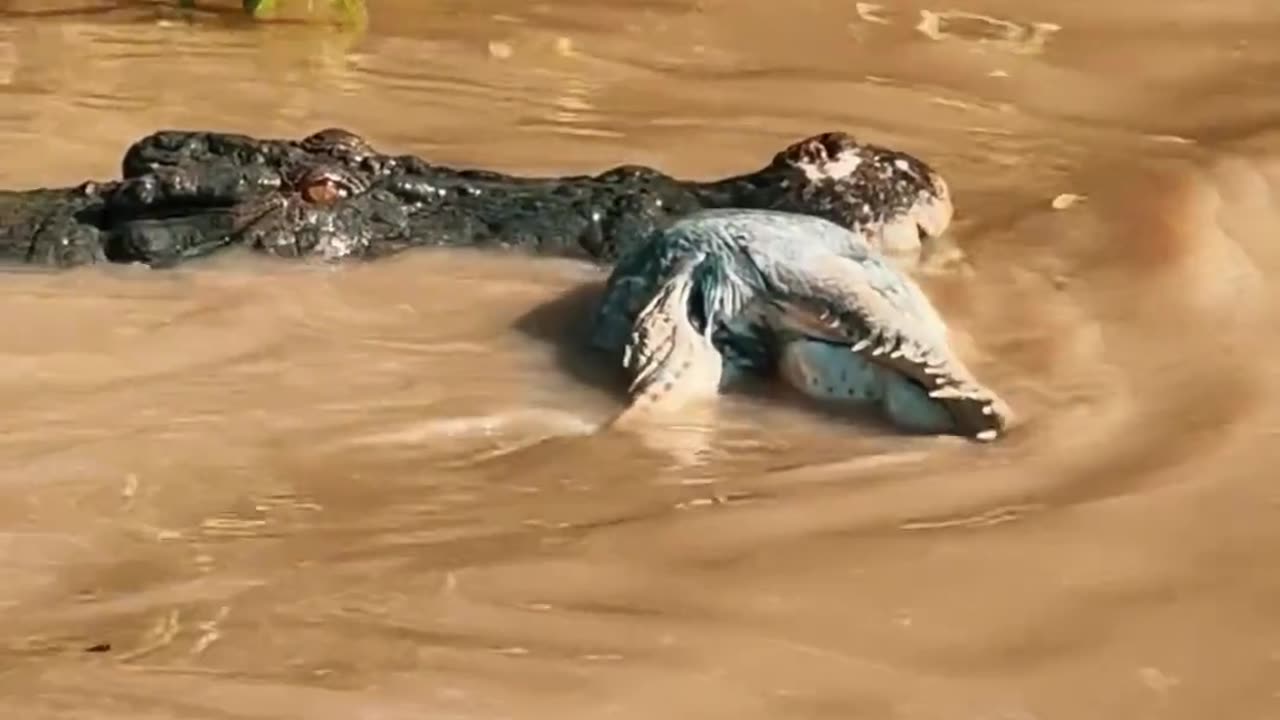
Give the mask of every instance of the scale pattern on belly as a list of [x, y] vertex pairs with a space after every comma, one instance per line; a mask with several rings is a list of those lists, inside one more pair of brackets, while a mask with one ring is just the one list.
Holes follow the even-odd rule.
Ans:
[[879, 404], [896, 423], [924, 432], [944, 432], [953, 428], [955, 421], [941, 403], [929, 397], [925, 389], [904, 376], [874, 363], [846, 346], [805, 339], [793, 339], [783, 345], [780, 361], [780, 374], [785, 381], [809, 397], [820, 400], [849, 403], [870, 407]]

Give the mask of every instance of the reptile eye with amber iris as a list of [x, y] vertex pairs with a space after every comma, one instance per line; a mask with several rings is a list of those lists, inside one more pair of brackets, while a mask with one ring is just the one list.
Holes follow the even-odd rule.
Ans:
[[312, 204], [323, 205], [330, 205], [366, 190], [368, 185], [355, 175], [339, 168], [325, 167], [311, 168], [301, 175], [295, 183], [295, 187], [303, 199]]

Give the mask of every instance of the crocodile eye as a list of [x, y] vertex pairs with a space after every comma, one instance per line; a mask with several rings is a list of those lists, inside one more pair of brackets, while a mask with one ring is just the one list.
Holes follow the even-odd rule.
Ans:
[[340, 183], [328, 178], [324, 179], [317, 179], [309, 182], [302, 187], [302, 196], [309, 202], [315, 204], [332, 204], [350, 195], [348, 189]]
[[313, 168], [304, 173], [298, 180], [295, 185], [302, 198], [311, 204], [329, 205], [357, 194], [367, 189], [367, 183], [354, 174], [334, 168]]

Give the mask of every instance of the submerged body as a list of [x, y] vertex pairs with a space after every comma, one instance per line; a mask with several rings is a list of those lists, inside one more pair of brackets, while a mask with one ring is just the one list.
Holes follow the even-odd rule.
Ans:
[[107, 261], [166, 266], [237, 245], [276, 256], [373, 259], [416, 246], [500, 247], [608, 263], [679, 218], [707, 208], [767, 208], [814, 215], [873, 235], [884, 249], [911, 257], [926, 239], [943, 233], [953, 210], [945, 181], [924, 162], [904, 153], [859, 142], [841, 132], [816, 135], [788, 146], [760, 170], [712, 181], [679, 180], [649, 167], [621, 166], [592, 176], [528, 177], [434, 165], [416, 156], [379, 153], [354, 132], [330, 128], [294, 142], [212, 132], [162, 131], [137, 141], [124, 155], [121, 180], [87, 183], [74, 188], [0, 192], [0, 261], [65, 266]]
[[622, 355], [623, 364], [633, 373], [631, 406], [621, 418], [656, 411], [677, 411], [692, 400], [714, 396], [743, 373], [776, 373], [809, 397], [877, 408], [898, 426], [918, 432], [960, 434], [983, 440], [993, 440], [1006, 429], [1013, 415], [995, 393], [978, 382], [950, 347], [946, 325], [921, 289], [872, 247], [865, 236], [818, 217], [772, 211], [711, 209], [683, 218], [620, 260], [611, 275], [595, 319], [592, 340], [596, 347]]

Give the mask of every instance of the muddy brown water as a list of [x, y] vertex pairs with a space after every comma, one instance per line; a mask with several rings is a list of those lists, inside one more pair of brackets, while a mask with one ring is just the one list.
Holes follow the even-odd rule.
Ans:
[[1023, 427], [995, 446], [898, 435], [776, 396], [725, 397], [717, 417], [643, 438], [590, 435], [619, 405], [615, 378], [572, 345], [600, 274], [573, 262], [425, 251], [355, 268], [288, 267], [238, 255], [162, 273], [120, 268], [0, 276], [0, 717], [53, 719], [792, 718], [990, 720], [1280, 719], [1280, 510], [1275, 276], [1280, 266], [1280, 9], [1274, 2], [963, 0], [956, 5], [740, 0], [525, 3], [370, 0], [371, 26], [362, 38], [300, 26], [246, 27], [217, 7], [187, 22], [166, 3], [0, 1], [0, 187], [27, 187], [114, 175], [128, 142], [159, 127], [208, 128], [290, 137], [335, 124], [362, 131], [377, 145], [446, 162], [524, 172], [588, 172], [630, 161], [702, 178], [757, 167], [784, 143], [838, 128], [924, 156], [950, 178], [959, 208], [952, 235], [966, 259], [922, 277], [976, 370], [1021, 412]]

